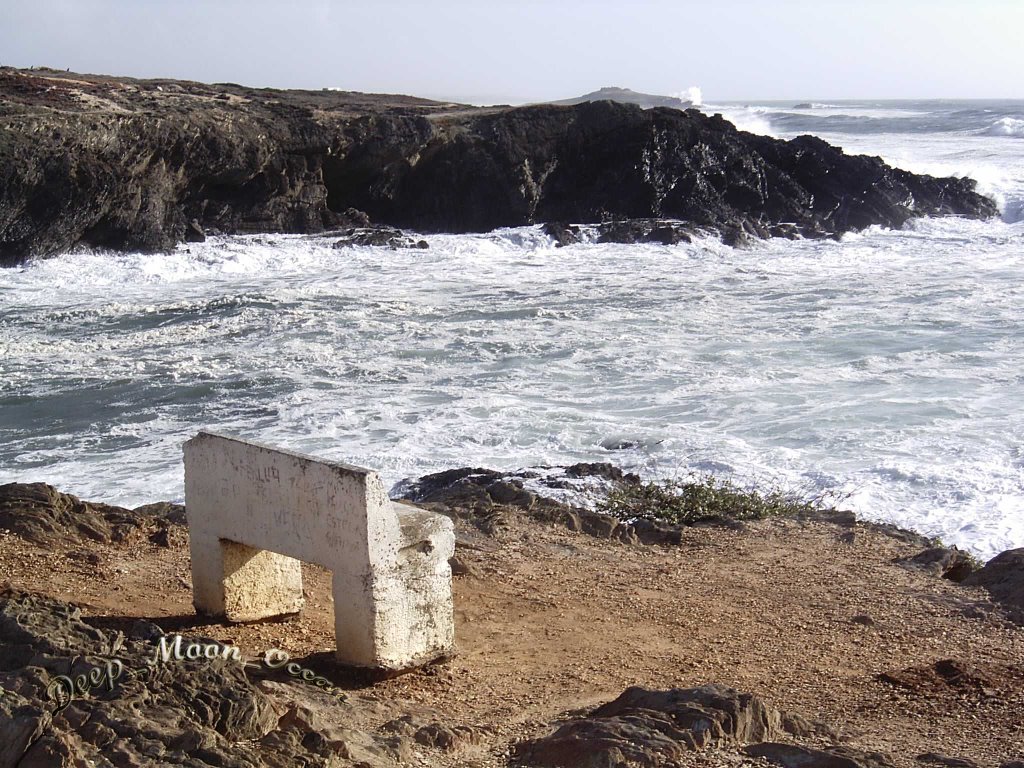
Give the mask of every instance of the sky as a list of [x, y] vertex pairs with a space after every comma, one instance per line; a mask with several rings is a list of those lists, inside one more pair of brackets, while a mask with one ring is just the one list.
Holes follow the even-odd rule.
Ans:
[[400, 93], [478, 103], [520, 103], [576, 96], [608, 85], [657, 94], [677, 94], [699, 85], [706, 101], [770, 99], [1024, 98], [1024, 0], [784, 0], [638, 1], [441, 0], [353, 2], [337, 0], [0, 0], [0, 65], [45, 66], [81, 72], [239, 83], [258, 87], [337, 88], [369, 92]]

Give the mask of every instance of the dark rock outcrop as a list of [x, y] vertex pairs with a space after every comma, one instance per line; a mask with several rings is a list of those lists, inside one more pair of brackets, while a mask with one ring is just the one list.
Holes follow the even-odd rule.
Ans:
[[787, 768], [895, 768], [887, 756], [877, 753], [871, 753], [842, 746], [834, 746], [823, 749], [814, 749], [792, 744], [768, 742], [749, 746], [742, 751], [749, 756], [764, 758]]
[[929, 571], [943, 578], [960, 583], [966, 579], [979, 568], [978, 562], [969, 554], [960, 550], [956, 547], [933, 546], [926, 549], [912, 557], [901, 561], [906, 567], [914, 567]]
[[683, 242], [692, 242], [692, 229], [677, 222], [648, 219], [632, 219], [632, 220], [608, 222], [599, 226], [598, 231], [598, 242], [631, 244], [649, 242], [671, 245]]
[[358, 246], [372, 246], [385, 247], [393, 249], [404, 248], [413, 248], [426, 249], [430, 247], [426, 240], [418, 240], [406, 235], [402, 231], [388, 227], [372, 227], [374, 228], [351, 229], [344, 231], [341, 238], [335, 242], [334, 247], [338, 248]]
[[926, 765], [943, 766], [946, 768], [980, 768], [979, 764], [973, 760], [953, 757], [939, 753], [930, 752], [921, 754], [916, 757], [916, 761]]
[[[513, 510], [541, 521], [558, 525], [599, 538], [613, 539], [632, 544], [679, 544], [682, 538], [681, 526], [645, 519], [624, 522], [614, 517], [554, 498], [564, 492], [583, 494], [592, 493], [598, 488], [639, 482], [639, 477], [608, 463], [582, 463], [562, 468], [545, 467], [509, 473], [479, 468], [463, 468], [435, 473], [401, 485], [397, 490], [398, 497], [424, 505], [454, 518], [467, 520], [489, 535], [507, 526], [506, 511]], [[524, 487], [526, 482], [531, 482], [538, 491], [534, 492]]]
[[935, 700], [940, 698], [973, 699], [977, 700], [996, 697], [1001, 693], [1020, 689], [1024, 684], [1024, 666], [1004, 665], [987, 662], [973, 662], [960, 659], [940, 659], [930, 664], [882, 673], [877, 676], [878, 680], [922, 700]]
[[51, 486], [41, 483], [25, 484], [13, 483], [0, 486], [0, 529], [7, 530], [44, 547], [86, 540], [108, 543], [122, 541], [133, 531], [148, 527], [154, 529], [150, 535], [158, 536], [174, 525], [184, 523], [184, 508], [179, 505], [164, 503], [146, 505], [134, 510], [93, 502], [85, 502], [72, 495], [60, 492]]
[[988, 591], [992, 599], [1005, 607], [1010, 617], [1020, 623], [1024, 623], [1024, 547], [1005, 551], [995, 557], [982, 568], [965, 579], [963, 583], [970, 586], [982, 586]]
[[615, 700], [596, 709], [583, 718], [565, 723], [548, 736], [520, 743], [516, 757], [526, 765], [577, 768], [617, 766], [661, 766], [674, 764], [691, 751], [711, 746], [760, 742], [781, 734], [781, 714], [754, 696], [716, 685], [708, 685], [695, 688], [660, 691], [636, 687], [628, 689]]
[[543, 232], [554, 239], [556, 247], [561, 247], [578, 243], [582, 241], [582, 235], [580, 227], [575, 225], [570, 225], [563, 222], [546, 222], [543, 227]]
[[[211, 85], [5, 69], [0, 70], [0, 265], [60, 253], [77, 246], [156, 252], [207, 233], [285, 232], [312, 233], [352, 224], [345, 211], [358, 208], [378, 224], [430, 232], [470, 232], [549, 221], [598, 224], [621, 219], [666, 219], [722, 234], [730, 244], [771, 235], [825, 237], [875, 224], [897, 228], [913, 217], [950, 214], [981, 218], [996, 215], [994, 202], [975, 193], [973, 180], [916, 175], [889, 167], [878, 158], [850, 156], [810, 135], [786, 141], [744, 133], [716, 114], [597, 101], [570, 106], [542, 105], [518, 108], [479, 108], [414, 99], [349, 93], [259, 90], [229, 84]], [[670, 241], [684, 232], [658, 227], [654, 240]]]
[[[163, 633], [155, 624], [139, 620], [125, 632], [95, 627], [83, 620], [80, 609], [57, 601], [8, 591], [0, 595], [0, 768], [70, 768], [77, 765], [162, 766], [262, 768], [359, 766], [370, 768], [409, 764], [413, 747], [450, 751], [476, 739], [477, 730], [464, 726], [450, 727], [433, 719], [404, 721], [376, 731], [352, 727], [361, 706], [374, 708], [377, 703], [322, 690], [257, 663], [222, 656], [163, 660], [156, 656]], [[58, 681], [62, 675], [76, 680], [81, 674], [81, 688], [69, 697]], [[185, 638], [185, 648], [191, 642], [210, 644], [210, 638]]]

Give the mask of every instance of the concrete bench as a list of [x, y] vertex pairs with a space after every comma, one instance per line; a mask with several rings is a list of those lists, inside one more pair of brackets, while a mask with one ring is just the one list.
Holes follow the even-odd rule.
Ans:
[[294, 453], [203, 431], [184, 445], [186, 511], [188, 520], [195, 609], [200, 613], [242, 622], [298, 612], [304, 606], [301, 562], [317, 563], [332, 572], [337, 659], [346, 665], [384, 671], [401, 671], [453, 653], [454, 629], [449, 559], [454, 553], [454, 529], [451, 519], [390, 500], [379, 476], [371, 470]]

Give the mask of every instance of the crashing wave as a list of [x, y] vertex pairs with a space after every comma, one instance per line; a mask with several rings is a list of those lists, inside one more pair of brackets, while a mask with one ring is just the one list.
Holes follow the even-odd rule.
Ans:
[[982, 135], [1016, 137], [1024, 137], [1024, 119], [1009, 117], [1005, 117], [996, 121], [988, 128], [982, 131]]

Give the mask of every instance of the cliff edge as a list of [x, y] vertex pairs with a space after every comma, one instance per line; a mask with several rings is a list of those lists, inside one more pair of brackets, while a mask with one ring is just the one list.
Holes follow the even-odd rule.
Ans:
[[975, 192], [973, 180], [920, 176], [890, 167], [877, 157], [851, 156], [810, 135], [786, 141], [741, 132], [723, 118], [698, 112], [600, 101], [571, 105], [483, 108], [413, 98], [332, 91], [287, 91], [164, 80], [140, 80], [55, 71], [0, 68], [0, 266], [61, 253], [78, 246], [157, 252], [208, 233], [284, 232], [309, 233], [366, 221], [428, 232], [475, 232], [542, 222], [599, 223], [624, 219], [665, 218], [722, 234], [732, 243], [749, 236], [827, 237], [875, 224], [897, 228], [913, 217], [931, 215], [993, 216], [995, 203]]

